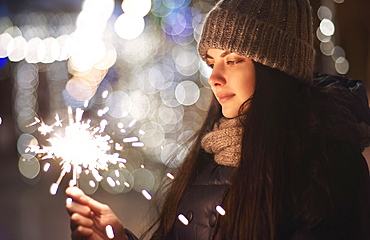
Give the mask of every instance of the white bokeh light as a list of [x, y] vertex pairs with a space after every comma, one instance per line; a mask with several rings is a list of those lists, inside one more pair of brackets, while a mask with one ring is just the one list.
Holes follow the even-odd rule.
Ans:
[[327, 36], [331, 36], [333, 35], [335, 31], [335, 27], [332, 21], [328, 19], [326, 19], [326, 18], [322, 20], [320, 24], [320, 29], [323, 34]]
[[194, 104], [199, 98], [200, 94], [199, 88], [194, 82], [190, 81], [182, 81], [184, 82], [179, 83], [175, 90], [175, 94], [176, 98], [181, 104], [186, 106]]
[[148, 14], [151, 8], [151, 0], [124, 0], [121, 5], [123, 11], [132, 15], [143, 17]]
[[8, 33], [4, 33], [0, 35], [0, 57], [3, 58], [9, 56], [9, 55], [14, 49], [14, 41], [13, 37], [9, 34]]
[[117, 19], [114, 26], [115, 31], [119, 37], [123, 38], [124, 39], [131, 40], [137, 38], [143, 31], [145, 26], [145, 22], [143, 17], [122, 13]]
[[17, 36], [19, 37], [14, 38], [14, 49], [9, 55], [9, 59], [14, 62], [17, 62], [23, 60], [26, 56], [28, 52], [28, 44], [25, 39], [21, 36]]

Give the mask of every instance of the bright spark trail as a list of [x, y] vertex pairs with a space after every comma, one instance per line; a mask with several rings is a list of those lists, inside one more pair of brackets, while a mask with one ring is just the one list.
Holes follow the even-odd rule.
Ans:
[[118, 149], [122, 149], [121, 144], [115, 143], [108, 134], [104, 133], [105, 128], [108, 123], [104, 118], [101, 122], [99, 126], [90, 126], [92, 120], [82, 121], [83, 110], [78, 108], [73, 116], [72, 108], [68, 107], [68, 124], [63, 127], [63, 121], [59, 119], [58, 114], [55, 118], [55, 123], [51, 125], [47, 125], [37, 117], [32, 125], [40, 124], [38, 131], [43, 135], [51, 135], [47, 140], [50, 145], [46, 146], [33, 145], [29, 146], [29, 151], [40, 155], [42, 160], [51, 159], [60, 160], [61, 172], [56, 182], [51, 185], [50, 193], [55, 195], [64, 176], [68, 173], [72, 171], [73, 176], [69, 184], [72, 186], [76, 186], [79, 175], [82, 171], [90, 171], [96, 180], [99, 182], [104, 178], [100, 175], [99, 170], [108, 170], [109, 164], [117, 164], [121, 166], [126, 163], [125, 159], [120, 158], [118, 153], [114, 153], [113, 145]]

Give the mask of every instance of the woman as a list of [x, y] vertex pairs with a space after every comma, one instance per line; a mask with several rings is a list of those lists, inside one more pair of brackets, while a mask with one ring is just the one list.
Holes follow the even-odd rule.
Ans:
[[[199, 46], [200, 57], [213, 69], [209, 82], [215, 97], [212, 102], [203, 126], [194, 138], [194, 145], [176, 174], [182, 178], [176, 178], [170, 186], [157, 222], [153, 224], [151, 239], [239, 239], [258, 240], [289, 239], [293, 240], [350, 239], [370, 239], [369, 177], [367, 165], [361, 153], [370, 140], [370, 116], [364, 89], [359, 81], [321, 75], [313, 79], [313, 61], [314, 57], [311, 10], [308, 0], [222, 0], [207, 16]], [[137, 239], [134, 235], [124, 227], [107, 205], [95, 201], [76, 188], [68, 188], [65, 193], [74, 200], [67, 208], [71, 215], [72, 239], [108, 239], [105, 227], [111, 225], [115, 231], [115, 239]], [[182, 214], [189, 223], [185, 226], [177, 217]]]

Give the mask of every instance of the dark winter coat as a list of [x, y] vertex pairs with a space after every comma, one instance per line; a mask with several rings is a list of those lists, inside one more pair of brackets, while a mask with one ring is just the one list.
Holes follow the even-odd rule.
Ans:
[[[345, 108], [349, 115], [354, 116], [349, 120], [335, 119], [336, 116], [330, 116], [334, 122], [332, 126], [328, 126], [328, 132], [331, 137], [327, 142], [327, 155], [329, 167], [328, 178], [328, 186], [331, 193], [333, 210], [313, 227], [305, 226], [292, 220], [287, 228], [282, 230], [286, 240], [370, 240], [370, 184], [368, 167], [364, 158], [361, 153], [362, 149], [370, 142], [370, 115], [367, 103], [366, 91], [360, 81], [324, 75], [319, 75], [314, 82], [315, 86], [329, 92], [333, 91], [345, 99]], [[197, 176], [196, 180], [187, 188], [179, 204], [177, 215], [183, 214], [188, 222], [183, 222], [177, 219], [173, 227], [172, 240], [205, 240], [211, 239], [215, 230], [218, 218], [222, 217], [215, 207], [221, 204], [223, 198], [229, 187], [233, 168], [216, 164], [212, 159], [211, 155], [203, 153], [202, 156], [208, 158], [208, 163]], [[131, 232], [127, 232], [131, 239], [136, 239]]]

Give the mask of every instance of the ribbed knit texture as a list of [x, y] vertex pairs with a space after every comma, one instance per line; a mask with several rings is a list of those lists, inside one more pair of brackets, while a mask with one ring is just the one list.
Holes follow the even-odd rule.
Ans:
[[304, 82], [311, 82], [313, 77], [313, 68], [315, 52], [313, 46], [313, 38], [311, 8], [308, 0], [221, 0], [208, 15], [204, 24], [202, 33], [198, 48], [200, 56], [205, 60], [207, 51], [210, 48], [222, 49], [250, 58], [255, 61], [273, 68], [276, 68], [293, 76]]
[[243, 129], [240, 123], [240, 120], [236, 118], [232, 119], [221, 118], [221, 120], [214, 125], [213, 131], [206, 134], [203, 138], [201, 142], [201, 146], [206, 152], [214, 154], [214, 159], [218, 164], [228, 166], [236, 167], [239, 165], [241, 153], [241, 145]]

